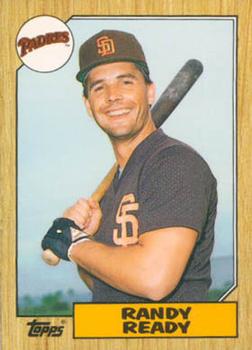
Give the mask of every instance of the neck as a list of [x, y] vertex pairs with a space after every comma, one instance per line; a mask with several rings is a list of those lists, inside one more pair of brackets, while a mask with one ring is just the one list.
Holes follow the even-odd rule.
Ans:
[[118, 139], [111, 139], [111, 141], [116, 159], [119, 166], [122, 170], [124, 168], [128, 160], [135, 149], [142, 141], [156, 130], [156, 128], [152, 119], [153, 118], [149, 118], [147, 122], [141, 131], [132, 137], [131, 138], [122, 140]]

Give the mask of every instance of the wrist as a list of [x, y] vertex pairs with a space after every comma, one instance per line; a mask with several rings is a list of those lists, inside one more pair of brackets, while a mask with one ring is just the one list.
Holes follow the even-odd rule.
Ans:
[[91, 239], [87, 238], [86, 238], [73, 243], [72, 243], [68, 250], [68, 257], [70, 261], [75, 263], [79, 263], [81, 259], [85, 254], [85, 250], [88, 245], [91, 241]]

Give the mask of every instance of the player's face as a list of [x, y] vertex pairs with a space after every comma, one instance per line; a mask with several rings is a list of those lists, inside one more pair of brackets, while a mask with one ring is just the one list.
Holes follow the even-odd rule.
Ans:
[[145, 129], [151, 119], [148, 105], [152, 105], [155, 95], [155, 88], [153, 84], [146, 84], [142, 74], [133, 63], [125, 62], [117, 62], [99, 66], [91, 70], [88, 77], [88, 99], [85, 99], [86, 106], [89, 112], [95, 119], [98, 125], [109, 135], [111, 139], [124, 140], [135, 136]]

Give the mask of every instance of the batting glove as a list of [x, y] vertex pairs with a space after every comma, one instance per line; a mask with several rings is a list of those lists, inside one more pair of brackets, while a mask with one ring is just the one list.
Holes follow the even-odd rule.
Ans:
[[49, 249], [56, 255], [60, 258], [67, 261], [71, 260], [70, 253], [72, 246], [80, 243], [84, 241], [89, 241], [90, 239], [87, 233], [83, 232], [72, 220], [65, 218], [59, 218], [54, 220], [53, 224], [46, 234], [42, 241], [41, 245], [43, 250]]

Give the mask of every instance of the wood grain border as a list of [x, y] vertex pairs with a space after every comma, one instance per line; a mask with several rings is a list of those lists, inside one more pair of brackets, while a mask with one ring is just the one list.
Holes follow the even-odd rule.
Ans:
[[[251, 257], [252, 241], [251, 235], [252, 223], [252, 189], [250, 177], [252, 169], [251, 153], [252, 145], [251, 141], [252, 113], [252, 89], [250, 77], [252, 73], [252, 2], [248, 0], [207, 0], [200, 2], [196, 0], [171, 0], [167, 1], [159, 0], [151, 2], [147, 0], [133, 1], [110, 0], [104, 1], [95, 0], [79, 1], [64, 0], [60, 2], [51, 0], [32, 1], [24, 0], [2, 0], [0, 4], [1, 28], [1, 64], [0, 68], [1, 116], [1, 132], [0, 143], [1, 155], [0, 220], [1, 253], [2, 261], [0, 270], [1, 282], [1, 328], [0, 333], [2, 349], [43, 349], [47, 350], [66, 349], [87, 349], [98, 350], [111, 349], [150, 350], [154, 348], [158, 350], [165, 349], [173, 350], [190, 349], [200, 350], [227, 349], [231, 348], [245, 350], [250, 348], [252, 323], [250, 295], [251, 291], [250, 273], [252, 273], [252, 261]], [[31, 319], [26, 317], [16, 318], [16, 246], [15, 241], [16, 221], [16, 81], [16, 69], [21, 65], [15, 51], [15, 39], [19, 28], [28, 18], [42, 14], [53, 15], [65, 20], [74, 15], [214, 15], [233, 15], [238, 16], [238, 134], [237, 142], [238, 148], [238, 248], [239, 287], [228, 296], [227, 301], [238, 301], [239, 315], [239, 337], [235, 339], [125, 339], [72, 340], [72, 322], [70, 318], [61, 319], [65, 322], [65, 331], [63, 336], [59, 338], [27, 338], [27, 328], [26, 323]], [[58, 322], [58, 318], [49, 318], [53, 322]]]

